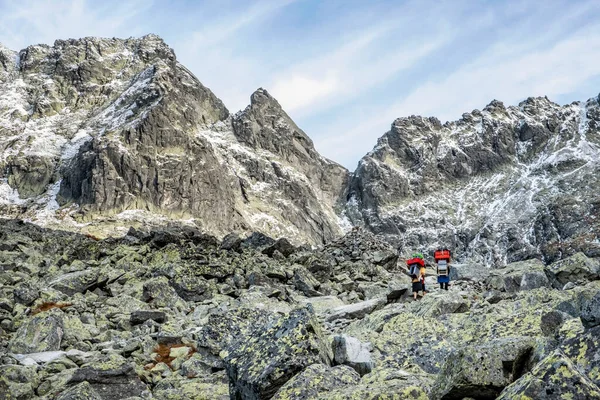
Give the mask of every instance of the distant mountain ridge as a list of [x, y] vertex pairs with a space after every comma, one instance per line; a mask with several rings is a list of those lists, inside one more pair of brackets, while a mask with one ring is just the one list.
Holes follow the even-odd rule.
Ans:
[[443, 246], [455, 248], [458, 258], [495, 265], [536, 256], [550, 261], [581, 250], [591, 256], [600, 256], [600, 200], [599, 189], [600, 109], [597, 98], [560, 107], [546, 98], [530, 98], [513, 108], [494, 100], [482, 110], [464, 114], [460, 120], [443, 124], [435, 118], [411, 117], [397, 119], [352, 173], [319, 155], [309, 137], [298, 127], [264, 88], [252, 93], [250, 106], [234, 115], [176, 59], [175, 54], [158, 36], [148, 35], [138, 39], [101, 39], [57, 40], [53, 46], [33, 45], [17, 53], [0, 46], [0, 215], [27, 219], [41, 224], [103, 234], [122, 234], [128, 227], [170, 221], [193, 224], [210, 233], [222, 236], [231, 231], [259, 231], [275, 237], [289, 237], [293, 242], [319, 244], [340, 236], [349, 227], [358, 225], [385, 235], [405, 253]]

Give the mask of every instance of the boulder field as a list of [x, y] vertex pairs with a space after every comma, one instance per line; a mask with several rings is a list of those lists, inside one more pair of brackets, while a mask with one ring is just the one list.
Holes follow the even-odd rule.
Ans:
[[100, 240], [94, 237], [46, 229], [15, 220], [0, 221], [0, 399], [175, 399], [584, 399], [600, 398], [600, 298], [599, 261], [579, 253], [548, 265], [534, 258], [494, 270], [477, 264], [455, 264], [450, 291], [438, 290], [431, 268], [427, 294], [414, 302], [410, 292], [410, 279], [396, 249], [366, 230], [354, 229], [346, 235], [318, 248], [298, 247], [283, 239], [275, 240], [258, 233], [243, 237], [228, 234], [222, 241], [189, 228], [144, 232], [131, 229], [125, 237]]

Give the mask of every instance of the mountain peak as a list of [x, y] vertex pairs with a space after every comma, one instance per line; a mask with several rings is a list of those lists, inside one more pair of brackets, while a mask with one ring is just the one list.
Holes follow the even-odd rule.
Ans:
[[254, 91], [249, 99], [251, 100], [250, 105], [251, 107], [256, 106], [266, 105], [275, 107], [279, 109], [283, 109], [279, 103], [267, 90], [261, 87]]

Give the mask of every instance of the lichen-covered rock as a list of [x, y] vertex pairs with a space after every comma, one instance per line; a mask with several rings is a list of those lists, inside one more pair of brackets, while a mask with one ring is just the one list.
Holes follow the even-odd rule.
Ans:
[[318, 290], [320, 283], [307, 269], [299, 265], [294, 271], [294, 285], [297, 290], [303, 293], [307, 296], [311, 297], [318, 296], [323, 296]]
[[578, 368], [582, 371], [600, 388], [600, 326], [588, 330], [585, 333], [581, 332], [577, 335], [565, 339], [560, 346], [561, 350], [567, 355]]
[[584, 300], [582, 306], [581, 315], [581, 319], [586, 326], [591, 327], [595, 326], [600, 325], [600, 290], [592, 298]]
[[558, 400], [566, 399], [577, 400], [600, 399], [600, 389], [591, 380], [581, 373], [568, 357], [563, 354], [560, 350], [556, 350], [534, 367], [532, 371], [526, 374], [504, 389], [497, 399], [502, 400], [523, 399]]
[[14, 353], [34, 353], [59, 350], [64, 333], [63, 314], [59, 311], [51, 311], [36, 315], [19, 328], [13, 336], [9, 346], [9, 350]]
[[540, 260], [535, 259], [513, 263], [506, 266], [504, 268], [492, 270], [489, 276], [485, 281], [488, 288], [505, 292], [512, 292], [536, 289], [542, 287], [553, 287], [553, 283], [554, 277]]
[[14, 365], [0, 365], [0, 398], [8, 400], [27, 400], [32, 398], [36, 395], [34, 392], [39, 383], [35, 367], [31, 367]]
[[468, 311], [471, 305], [471, 302], [469, 298], [463, 294], [454, 291], [445, 293], [443, 292], [432, 293], [423, 298], [420, 303], [417, 311], [417, 315], [435, 318], [441, 316], [439, 315], [454, 313], [463, 313]]
[[243, 337], [249, 337], [254, 335], [254, 331], [269, 325], [274, 317], [268, 313], [259, 309], [245, 308], [240, 308], [234, 310], [223, 312], [216, 312], [208, 316], [206, 323], [201, 327], [196, 334], [197, 338], [197, 350], [213, 363], [222, 367], [222, 361], [218, 354], [229, 348], [231, 344]]
[[428, 394], [433, 378], [417, 368], [413, 367], [409, 370], [401, 368], [397, 363], [392, 362], [377, 367], [370, 373], [362, 377], [359, 383], [355, 385], [350, 385], [333, 389], [319, 399], [336, 400], [360, 400], [364, 399], [373, 400], [393, 399], [404, 400], [429, 400]]
[[348, 366], [340, 365], [342, 366], [329, 367], [323, 364], [312, 364], [288, 381], [282, 386], [272, 398], [272, 400], [288, 400], [323, 399], [328, 398], [335, 389], [351, 386], [357, 384], [360, 379], [358, 373]]
[[33, 285], [29, 282], [22, 282], [14, 288], [14, 292], [13, 293], [15, 302], [21, 304], [28, 306], [32, 305], [36, 299], [38, 299], [40, 293], [38, 289]]
[[550, 271], [554, 273], [558, 281], [563, 285], [567, 284], [568, 282], [579, 283], [579, 284], [598, 279], [600, 275], [600, 262], [596, 259], [589, 258], [583, 252], [579, 252], [571, 256], [555, 262], [548, 267]]
[[154, 398], [168, 400], [226, 400], [230, 399], [226, 375], [222, 372], [212, 374], [208, 373], [200, 377], [190, 379], [190, 378], [173, 375], [159, 381], [154, 388]]
[[330, 364], [332, 356], [331, 351], [323, 336], [321, 329], [311, 308], [301, 308], [293, 311], [289, 314], [255, 332], [253, 336], [247, 337], [243, 336], [227, 350], [225, 361], [226, 368], [230, 384], [230, 394], [233, 399], [268, 399], [273, 396], [282, 385], [309, 365], [317, 363]]
[[146, 281], [143, 287], [143, 291], [142, 300], [156, 307], [174, 307], [180, 300], [179, 296], [175, 289], [169, 285], [168, 281], [164, 276]]
[[82, 365], [82, 367], [76, 370], [69, 382], [71, 385], [80, 383], [85, 381], [89, 383], [102, 399], [107, 400], [117, 398], [125, 398], [135, 396], [141, 396], [148, 392], [149, 388], [142, 382], [136, 373], [134, 366], [122, 357], [115, 354], [110, 354], [90, 363]]
[[71, 387], [59, 394], [56, 398], [56, 400], [103, 400], [103, 399], [86, 380], [76, 385]]
[[461, 399], [466, 397], [494, 399], [504, 388], [524, 374], [533, 348], [532, 340], [525, 338], [495, 339], [482, 345], [468, 346], [455, 352], [450, 355], [439, 374], [430, 394], [432, 399]]
[[317, 314], [326, 314], [327, 312], [344, 305], [343, 301], [335, 296], [317, 296], [303, 299], [299, 299], [300, 303], [307, 304], [311, 304]]
[[99, 275], [99, 270], [94, 268], [68, 273], [55, 278], [48, 283], [49, 287], [56, 289], [70, 296], [74, 295], [76, 293], [83, 293], [96, 285]]

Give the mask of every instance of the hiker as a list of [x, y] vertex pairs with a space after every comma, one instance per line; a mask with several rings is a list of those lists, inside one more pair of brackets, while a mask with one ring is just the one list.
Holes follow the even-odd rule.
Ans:
[[418, 296], [418, 292], [424, 290], [424, 277], [422, 281], [422, 272], [425, 268], [425, 264], [423, 259], [423, 255], [419, 253], [414, 253], [411, 259], [407, 260], [407, 263], [412, 282], [412, 287], [413, 297], [416, 302]]
[[437, 280], [440, 286], [440, 290], [448, 290], [448, 287], [450, 279], [449, 275], [450, 273], [450, 260], [451, 254], [450, 250], [446, 249], [439, 249], [434, 252], [434, 259], [436, 263]]
[[426, 288], [425, 282], [426, 272], [426, 268], [425, 264], [423, 264], [420, 269], [421, 279], [422, 286], [423, 296], [427, 293]]

